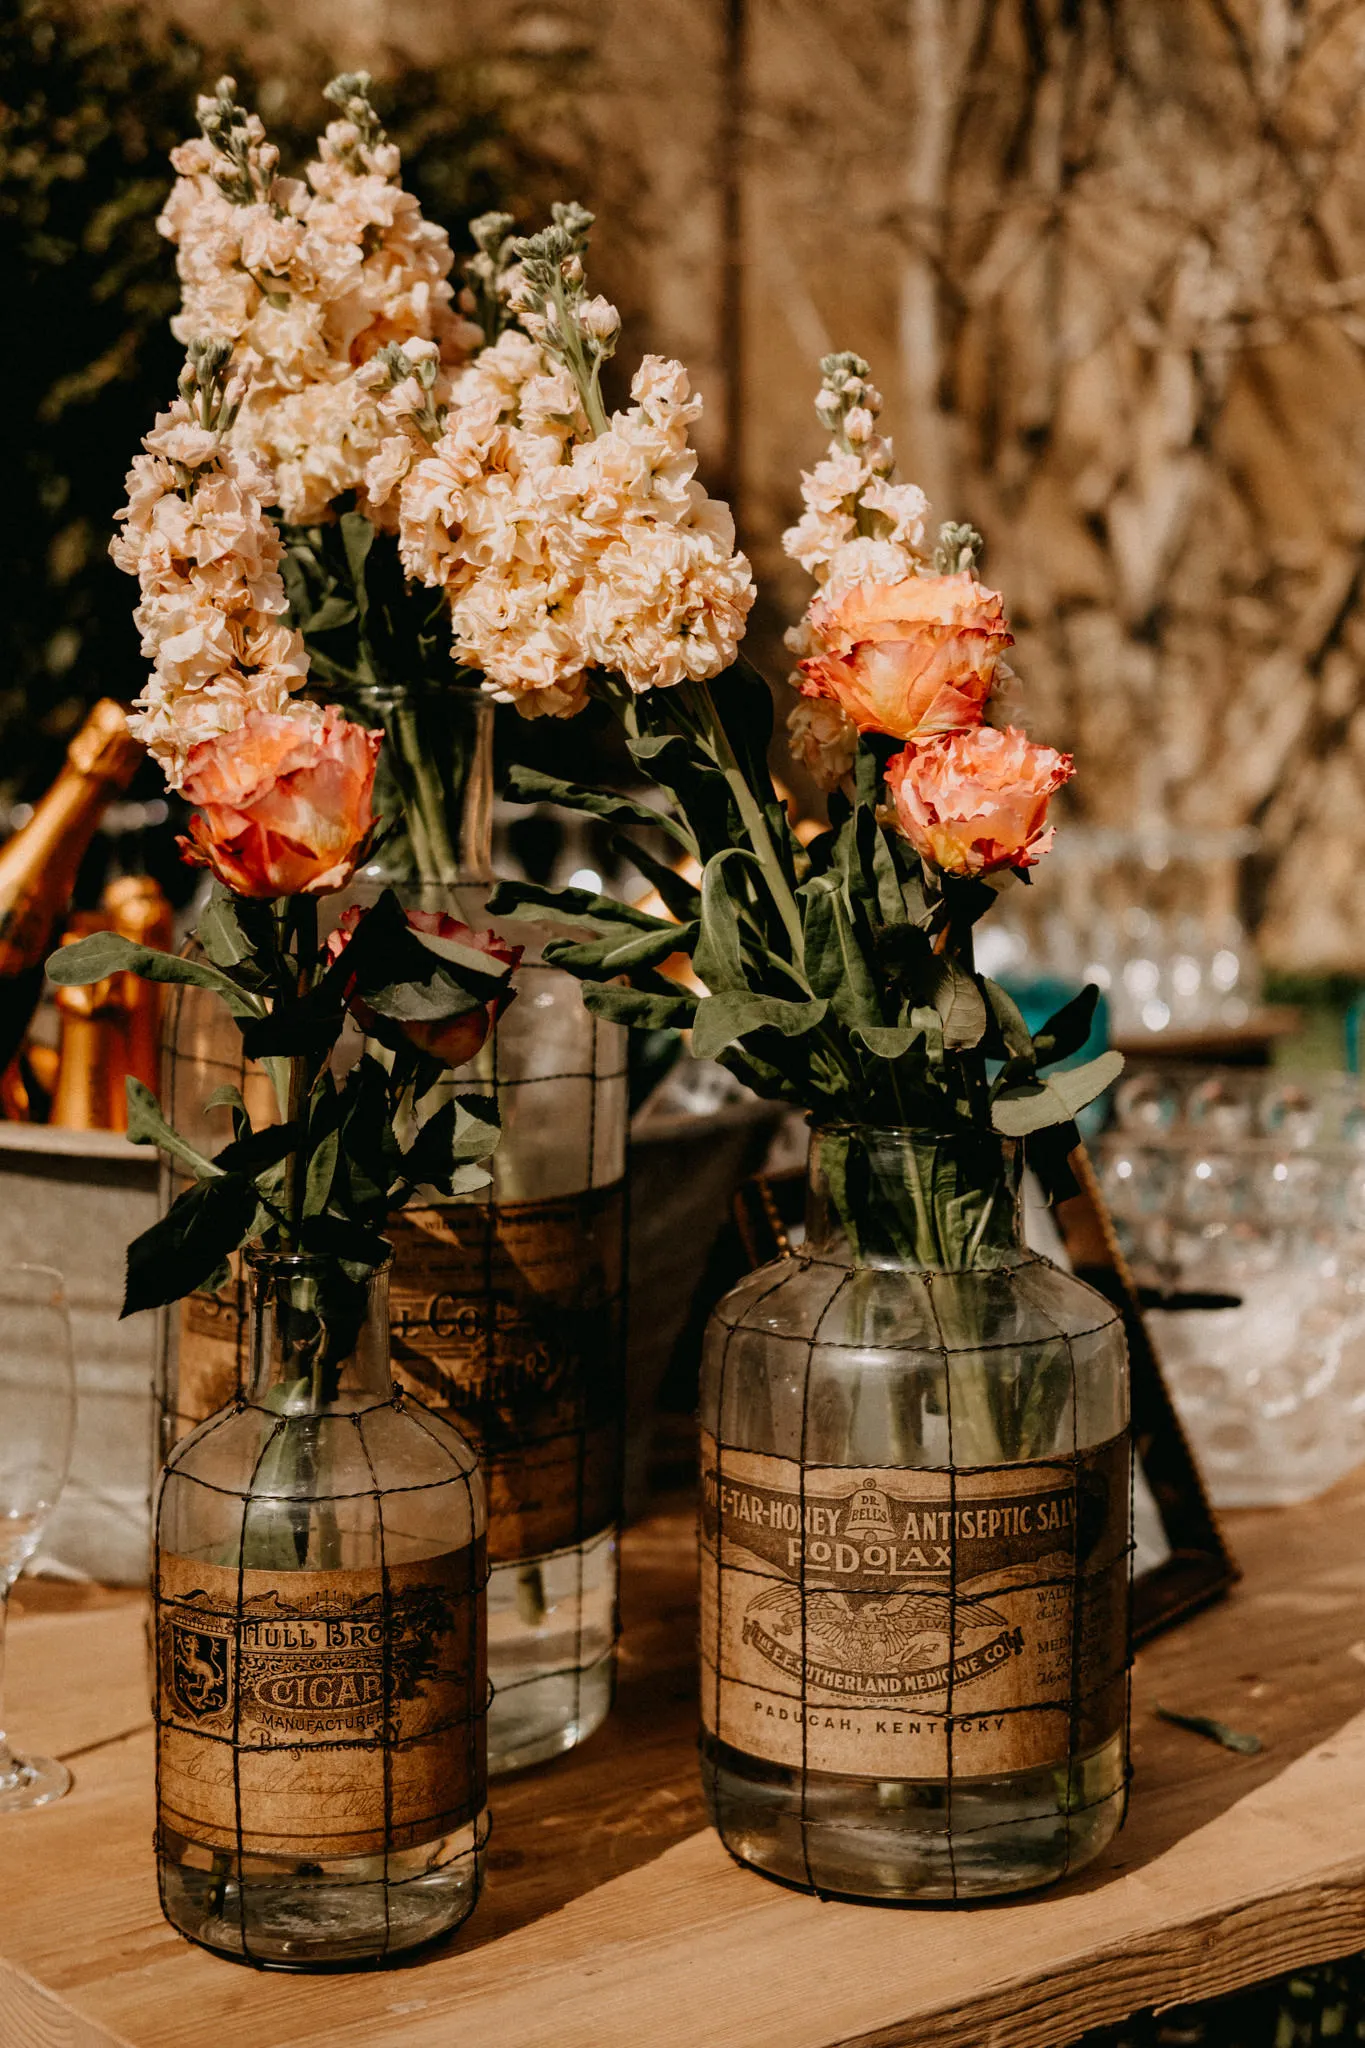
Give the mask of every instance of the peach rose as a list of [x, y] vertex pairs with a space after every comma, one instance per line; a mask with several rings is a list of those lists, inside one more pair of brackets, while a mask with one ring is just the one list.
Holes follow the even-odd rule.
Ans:
[[1032, 742], [1019, 730], [981, 727], [905, 748], [886, 765], [886, 781], [893, 797], [899, 830], [922, 857], [948, 874], [976, 875], [1033, 865], [1052, 843], [1053, 830], [1046, 825], [1049, 799], [1075, 772], [1071, 756]]
[[835, 698], [861, 732], [876, 731], [909, 741], [979, 725], [993, 686], [998, 658], [1013, 643], [1000, 595], [979, 585], [967, 570], [950, 575], [909, 576], [893, 584], [855, 584], [834, 603], [815, 598], [807, 618], [819, 652], [800, 662], [803, 694]]
[[[478, 1053], [515, 994], [510, 978], [523, 957], [524, 947], [510, 944], [492, 930], [477, 931], [445, 913], [410, 909], [405, 913], [410, 928], [427, 936], [451, 941], [487, 955], [491, 971], [504, 967], [508, 972], [507, 986], [481, 1007], [448, 1020], [406, 1022], [398, 1027], [409, 1044], [452, 1068], [463, 1066]], [[357, 905], [347, 909], [326, 942], [328, 960], [340, 958], [364, 913]], [[348, 990], [345, 1004], [363, 1031], [371, 1032], [375, 1013], [362, 998]]]
[[187, 799], [198, 807], [180, 847], [187, 861], [208, 867], [223, 885], [240, 896], [266, 900], [299, 893], [317, 895], [342, 888], [352, 877], [374, 825], [371, 806], [376, 759], [383, 736], [345, 719], [333, 708], [302, 707], [285, 715], [253, 710], [239, 728], [195, 745], [189, 753], [181, 787]]

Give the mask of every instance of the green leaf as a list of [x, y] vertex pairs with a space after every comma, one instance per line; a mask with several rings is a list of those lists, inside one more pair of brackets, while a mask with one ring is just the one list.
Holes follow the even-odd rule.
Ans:
[[226, 1257], [244, 1242], [257, 1210], [257, 1190], [248, 1175], [234, 1173], [198, 1181], [178, 1197], [165, 1216], [129, 1244], [122, 1316], [173, 1302], [204, 1285]]
[[1032, 1066], [1034, 1062], [1034, 1048], [1032, 1036], [1018, 1007], [1005, 990], [992, 980], [983, 978], [982, 986], [1006, 1056]]
[[359, 615], [359, 608], [356, 602], [348, 599], [338, 592], [334, 592], [325, 598], [315, 611], [300, 621], [299, 630], [306, 636], [316, 633], [325, 632], [353, 623]]
[[710, 856], [702, 876], [700, 934], [693, 951], [694, 966], [709, 993], [747, 992], [752, 984], [746, 972], [738, 916], [729, 890], [726, 866], [730, 860], [748, 858], [743, 849], [729, 848]]
[[291, 1122], [267, 1126], [235, 1139], [214, 1156], [214, 1164], [222, 1171], [246, 1171], [255, 1175], [260, 1168], [271, 1166], [285, 1159], [295, 1149], [299, 1135], [298, 1123]]
[[944, 1044], [951, 1050], [971, 1049], [978, 1045], [986, 1032], [988, 1021], [987, 1005], [976, 979], [957, 960], [937, 956], [933, 961], [931, 998], [942, 1022]]
[[802, 905], [804, 965], [814, 994], [827, 998], [835, 1014], [850, 1027], [859, 1024], [882, 1026], [885, 1020], [870, 961], [858, 941], [846, 907], [841, 886], [831, 872], [804, 885], [797, 895]]
[[272, 913], [266, 904], [249, 904], [234, 897], [220, 886], [216, 885], [196, 927], [196, 936], [211, 962], [225, 971], [250, 964], [252, 980], [263, 982], [268, 978], [260, 957], [273, 949]]
[[1211, 1716], [1171, 1710], [1157, 1703], [1153, 1708], [1154, 1714], [1163, 1721], [1203, 1736], [1234, 1752], [1245, 1754], [1258, 1754], [1264, 1746], [1260, 1737], [1252, 1733], [1235, 1730], [1227, 1724]]
[[234, 1117], [247, 1118], [248, 1114], [246, 1103], [240, 1089], [234, 1084], [222, 1084], [214, 1089], [203, 1105], [205, 1113], [220, 1107], [230, 1107], [234, 1112]]
[[305, 1217], [300, 1233], [300, 1241], [304, 1252], [329, 1255], [363, 1268], [380, 1267], [390, 1255], [391, 1246], [379, 1231], [351, 1219], [325, 1214]]
[[483, 1162], [496, 1150], [501, 1134], [494, 1103], [487, 1098], [451, 1096], [426, 1120], [413, 1143], [402, 1156], [402, 1177], [414, 1186], [431, 1185], [446, 1193], [454, 1193], [451, 1183], [458, 1169]]
[[708, 996], [698, 1004], [693, 1025], [692, 1050], [697, 1059], [715, 1059], [725, 1049], [759, 1030], [774, 1030], [786, 1037], [799, 1037], [819, 1027], [829, 1010], [825, 1000], [785, 1000], [750, 992], [735, 991]]
[[[647, 778], [669, 791], [690, 828], [698, 857], [736, 846], [739, 823], [729, 786], [721, 770], [701, 755], [676, 731], [640, 731], [628, 738], [628, 751]], [[658, 711], [642, 698], [631, 707], [635, 718], [672, 715], [666, 710]]]
[[616, 975], [655, 966], [678, 952], [691, 954], [700, 928], [694, 923], [686, 926], [669, 925], [655, 932], [637, 932], [580, 943], [555, 941], [545, 945], [544, 956], [549, 964], [561, 967], [585, 979], [609, 979]]
[[1067, 1122], [1115, 1081], [1123, 1069], [1123, 1055], [1111, 1050], [1079, 1067], [1062, 1070], [1041, 1081], [1033, 1081], [1004, 1089], [992, 1104], [992, 1125], [1002, 1136], [1023, 1137], [1052, 1125]]
[[675, 995], [665, 995], [623, 987], [610, 983], [601, 984], [590, 982], [583, 985], [582, 995], [585, 1008], [592, 1014], [627, 1027], [648, 1029], [685, 1028], [690, 1024], [698, 1006], [698, 997], [682, 991]]
[[124, 1083], [127, 1112], [126, 1136], [133, 1144], [151, 1144], [190, 1167], [198, 1178], [213, 1178], [223, 1170], [185, 1139], [167, 1122], [154, 1095], [143, 1081], [128, 1075]]
[[876, 1057], [893, 1060], [901, 1057], [924, 1040], [924, 1030], [912, 1022], [894, 1026], [854, 1025], [852, 1035], [863, 1043]]
[[895, 860], [885, 832], [878, 826], [872, 845], [872, 871], [876, 889], [877, 906], [884, 923], [892, 928], [907, 923], [907, 906]]
[[1070, 1001], [1048, 1019], [1032, 1040], [1037, 1065], [1046, 1065], [1071, 1057], [1082, 1049], [1089, 1039], [1100, 994], [1098, 987], [1089, 983]]
[[508, 795], [522, 802], [546, 801], [603, 819], [626, 821], [634, 825], [662, 831], [689, 850], [695, 852], [695, 843], [687, 827], [665, 810], [658, 810], [622, 794], [595, 790], [565, 781], [536, 769], [517, 764], [510, 768], [507, 780]]
[[326, 1209], [331, 1194], [340, 1152], [340, 1130], [335, 1128], [323, 1135], [315, 1145], [308, 1160], [304, 1191], [304, 1216], [320, 1214]]
[[652, 883], [669, 912], [681, 922], [688, 923], [699, 919], [701, 907], [700, 894], [695, 886], [624, 834], [612, 834], [611, 846], [630, 861], [647, 881]]
[[49, 979], [61, 986], [84, 986], [121, 972], [130, 972], [153, 982], [203, 987], [221, 995], [237, 1017], [263, 1017], [266, 1007], [262, 999], [248, 992], [211, 963], [170, 954], [138, 944], [114, 932], [98, 932], [52, 953], [45, 966]]
[[340, 1033], [345, 1013], [337, 991], [325, 983], [293, 1003], [280, 1003], [268, 1014], [243, 1027], [243, 1052], [250, 1059], [306, 1057], [323, 1058], [331, 1051]]
[[342, 515], [339, 523], [347, 564], [354, 587], [356, 606], [362, 620], [366, 617], [369, 607], [369, 596], [366, 578], [367, 560], [375, 538], [375, 529], [367, 517], [358, 512], [350, 512]]
[[487, 902], [490, 917], [537, 922], [555, 922], [605, 934], [619, 933], [624, 925], [639, 931], [673, 930], [668, 921], [607, 896], [579, 889], [554, 889], [530, 882], [504, 881], [498, 884]]

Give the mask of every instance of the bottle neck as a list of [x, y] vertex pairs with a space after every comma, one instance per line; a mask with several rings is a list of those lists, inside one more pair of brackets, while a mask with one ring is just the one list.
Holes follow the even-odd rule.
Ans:
[[386, 683], [336, 690], [331, 698], [351, 717], [386, 734], [376, 779], [375, 802], [381, 822], [380, 843], [362, 878], [376, 884], [414, 884], [431, 887], [492, 880], [493, 704], [480, 689], [456, 681], [446, 685]]
[[812, 1132], [807, 1181], [806, 1248], [814, 1257], [831, 1257], [858, 1266], [900, 1266], [926, 1270], [959, 1270], [1014, 1262], [1023, 1252], [1020, 1201], [1020, 1165], [1017, 1149], [988, 1133], [971, 1131], [945, 1133], [898, 1127], [831, 1125]]
[[370, 1405], [390, 1399], [393, 1391], [389, 1347], [388, 1300], [389, 1270], [387, 1265], [353, 1281], [335, 1259], [272, 1253], [251, 1246], [245, 1254], [250, 1301], [249, 1386], [251, 1402], [285, 1414], [306, 1415]]

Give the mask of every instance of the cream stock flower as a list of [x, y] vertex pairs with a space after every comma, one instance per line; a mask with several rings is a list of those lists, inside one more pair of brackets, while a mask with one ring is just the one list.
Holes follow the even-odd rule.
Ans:
[[826, 699], [801, 699], [791, 708], [787, 722], [792, 753], [810, 772], [818, 787], [827, 792], [836, 789], [852, 770], [858, 739], [857, 729], [836, 704]]
[[592, 669], [618, 674], [634, 692], [714, 675], [734, 660], [754, 593], [748, 562], [734, 550], [733, 521], [694, 480], [696, 459], [686, 435], [700, 409], [681, 364], [646, 357], [631, 387], [636, 403], [589, 440], [573, 383], [521, 336], [515, 349], [506, 335], [458, 380], [445, 431], [431, 455], [415, 465], [401, 487], [400, 549], [407, 572], [447, 591], [458, 658], [483, 671], [489, 691], [531, 715], [569, 716], [582, 706]]
[[[226, 197], [219, 174], [237, 191], [242, 180], [208, 140], [193, 140], [171, 154], [179, 177], [159, 220], [161, 231], [176, 244], [183, 298], [172, 329], [181, 340], [226, 335], [252, 369], [250, 388], [230, 434], [234, 446], [257, 454], [275, 479], [276, 502], [286, 520], [304, 525], [332, 517], [336, 499], [351, 489], [379, 525], [392, 525], [397, 465], [393, 450], [374, 472], [379, 495], [371, 503], [367, 476], [394, 424], [381, 413], [375, 388], [356, 372], [387, 343], [435, 347], [447, 369], [459, 366], [482, 336], [456, 309], [449, 277], [454, 258], [444, 231], [424, 218], [417, 200], [400, 185], [400, 153], [383, 139], [366, 140], [354, 120], [329, 123], [305, 181], [282, 178], [257, 116], [245, 116], [239, 132], [247, 137], [250, 196]], [[201, 101], [201, 115], [210, 122], [223, 114], [223, 95]]]
[[[138, 577], [142, 597], [134, 615], [153, 672], [128, 721], [176, 786], [194, 745], [238, 727], [253, 709], [281, 714], [308, 672], [301, 636], [282, 622], [288, 604], [279, 570], [282, 546], [262, 503], [270, 483], [259, 465], [195, 421], [186, 400], [179, 399], [146, 436], [147, 453], [137, 458], [129, 474], [129, 497], [109, 552], [118, 566]], [[177, 446], [193, 453], [193, 466], [166, 457]]]

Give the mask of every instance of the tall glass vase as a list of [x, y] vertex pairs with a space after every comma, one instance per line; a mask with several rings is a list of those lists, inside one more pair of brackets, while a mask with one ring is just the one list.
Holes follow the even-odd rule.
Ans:
[[355, 1281], [329, 1260], [247, 1252], [249, 1386], [172, 1449], [156, 1508], [154, 1634], [157, 1658], [157, 1844], [162, 1906], [172, 1924], [200, 1945], [256, 1964], [301, 1969], [390, 1957], [449, 1933], [474, 1909], [486, 1836], [486, 1508], [474, 1454], [454, 1426], [395, 1391], [389, 1370], [388, 1271]]
[[870, 1900], [969, 1900], [1041, 1886], [1092, 1859], [1120, 1827], [1126, 1801], [1131, 1483], [1126, 1349], [1118, 1317], [1102, 1298], [1022, 1244], [1015, 1164], [990, 1137], [846, 1127], [816, 1131], [811, 1144], [805, 1240], [796, 1251], [751, 1275], [718, 1306], [707, 1334], [702, 1387], [702, 1761], [712, 1822], [737, 1860], [810, 1891]]
[[[504, 1132], [487, 1197], [450, 1202], [434, 1195], [391, 1217], [394, 1369], [401, 1384], [456, 1421], [484, 1458], [490, 1502], [490, 1770], [505, 1771], [558, 1754], [589, 1735], [609, 1711], [614, 1687], [624, 1371], [626, 1085], [625, 1033], [588, 1015], [575, 978], [547, 965], [532, 942], [515, 976], [516, 997], [475, 1062], [456, 1072], [450, 1086], [496, 1097]], [[478, 689], [372, 686], [339, 697], [348, 714], [385, 727], [384, 831], [372, 862], [334, 909], [392, 887], [404, 903], [485, 929], [491, 880], [492, 704]], [[276, 1115], [266, 1073], [242, 1061], [238, 1029], [215, 996], [189, 988], [171, 991], [163, 1056], [163, 1099], [178, 1126], [211, 1153], [227, 1138], [225, 1112], [205, 1112], [215, 1088], [242, 1086], [259, 1123]], [[245, 1382], [245, 1279], [237, 1273], [217, 1296], [194, 1295], [167, 1313], [160, 1380], [158, 1458]], [[509, 925], [506, 937], [525, 945], [535, 928]]]
[[[577, 979], [544, 963], [531, 926], [513, 926], [505, 936], [526, 948], [514, 982], [517, 996], [476, 1060], [451, 1076], [450, 1088], [495, 1097], [503, 1132], [487, 1197], [418, 1201], [391, 1218], [395, 1371], [423, 1400], [452, 1415], [481, 1453], [489, 1497], [490, 1771], [496, 1774], [543, 1760], [572, 1747], [599, 1725], [612, 1703], [618, 1623], [617, 1547], [623, 1442], [626, 1088], [625, 1033], [586, 1012]], [[477, 687], [415, 690], [370, 689], [345, 698], [350, 714], [384, 724], [387, 785], [379, 805], [392, 803], [399, 828], [388, 830], [355, 893], [392, 887], [405, 905], [486, 930], [492, 880], [492, 703]], [[449, 794], [456, 774], [463, 777], [458, 805]]]

